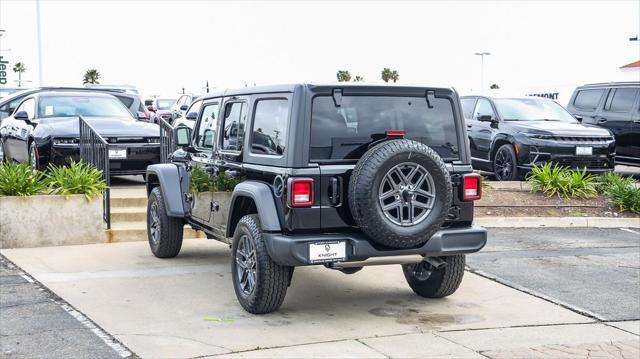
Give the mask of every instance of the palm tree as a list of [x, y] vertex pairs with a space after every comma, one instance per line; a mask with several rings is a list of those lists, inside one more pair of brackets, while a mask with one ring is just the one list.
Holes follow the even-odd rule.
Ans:
[[389, 80], [393, 80], [394, 84], [398, 79], [399, 81], [399, 74], [396, 70], [392, 70], [389, 68], [386, 68], [386, 67], [382, 70], [381, 75], [382, 81], [389, 82]]
[[349, 71], [347, 70], [339, 70], [336, 75], [339, 82], [349, 82], [351, 79], [351, 75]]
[[356, 75], [354, 78], [354, 82], [364, 82], [364, 78], [362, 76]]
[[394, 70], [391, 73], [391, 81], [392, 79], [395, 84], [399, 79], [399, 75], [398, 71]]
[[22, 83], [22, 72], [23, 74], [26, 70], [25, 64], [21, 62], [19, 62], [14, 65], [13, 70], [15, 72], [18, 74], [18, 87], [21, 87]]
[[88, 69], [85, 73], [83, 77], [83, 84], [99, 84], [100, 73], [95, 69]]

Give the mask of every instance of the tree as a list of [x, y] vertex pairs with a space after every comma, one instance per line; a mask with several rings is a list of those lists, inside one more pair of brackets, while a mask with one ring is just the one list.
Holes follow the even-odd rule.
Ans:
[[493, 83], [490, 87], [490, 89], [494, 90], [492, 89], [498, 89], [500, 88], [499, 85], [494, 83], [494, 85]]
[[21, 62], [19, 62], [14, 65], [13, 70], [15, 72], [18, 74], [18, 87], [21, 87], [22, 83], [22, 72], [23, 74], [26, 70], [25, 64]]
[[83, 77], [83, 84], [99, 84], [100, 73], [95, 69], [88, 69], [85, 73]]
[[354, 78], [354, 82], [363, 82], [365, 81], [363, 77], [358, 75], [357, 74]]
[[392, 70], [389, 68], [384, 68], [381, 73], [381, 77], [383, 81], [387, 82], [391, 79], [394, 83], [399, 80], [399, 75], [398, 71], [394, 70]]
[[337, 75], [338, 82], [349, 82], [351, 79], [351, 75], [349, 71], [347, 70], [338, 70], [336, 75]]

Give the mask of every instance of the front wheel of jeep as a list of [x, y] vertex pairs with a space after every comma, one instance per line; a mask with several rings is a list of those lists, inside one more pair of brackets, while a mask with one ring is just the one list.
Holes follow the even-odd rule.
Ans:
[[402, 265], [403, 272], [406, 280], [413, 291], [418, 295], [429, 298], [440, 298], [448, 296], [454, 293], [460, 285], [464, 274], [465, 260], [465, 255], [455, 255], [440, 258], [444, 261], [444, 266], [438, 269], [428, 262], [422, 262], [415, 264], [408, 264]]
[[183, 240], [183, 232], [184, 222], [181, 218], [169, 217], [167, 214], [162, 192], [160, 187], [154, 187], [148, 199], [147, 218], [147, 231], [149, 244], [152, 252], [157, 258], [171, 258], [177, 256], [180, 251]]
[[284, 300], [289, 283], [293, 268], [288, 266], [282, 266], [274, 262], [268, 254], [259, 220], [257, 215], [248, 215], [241, 218], [236, 228], [233, 239], [231, 269], [234, 288], [237, 298], [243, 308], [248, 312], [254, 314], [263, 314], [275, 311], [280, 307]]

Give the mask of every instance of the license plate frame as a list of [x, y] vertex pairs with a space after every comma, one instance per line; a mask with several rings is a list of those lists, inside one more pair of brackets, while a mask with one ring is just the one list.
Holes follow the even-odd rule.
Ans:
[[109, 149], [109, 159], [126, 159], [127, 157], [127, 150], [126, 148], [116, 149]]
[[593, 154], [593, 147], [587, 146], [577, 146], [575, 150], [575, 154], [579, 156], [589, 156]]
[[310, 263], [322, 263], [342, 261], [346, 259], [346, 241], [328, 241], [326, 242], [316, 242], [308, 244], [308, 259]]

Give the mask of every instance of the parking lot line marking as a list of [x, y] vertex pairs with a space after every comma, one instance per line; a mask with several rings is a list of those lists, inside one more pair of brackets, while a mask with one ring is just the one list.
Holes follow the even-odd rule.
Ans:
[[164, 267], [135, 270], [102, 271], [90, 272], [78, 272], [56, 273], [37, 273], [36, 275], [41, 281], [46, 283], [61, 282], [66, 282], [90, 279], [128, 278], [138, 278], [157, 277], [188, 274], [194, 274], [211, 272], [224, 273], [229, 273], [230, 269], [228, 265], [218, 264], [213, 265], [195, 265], [175, 267]]
[[636, 234], [640, 234], [640, 232], [638, 232], [628, 228], [619, 228], [620, 230]]

